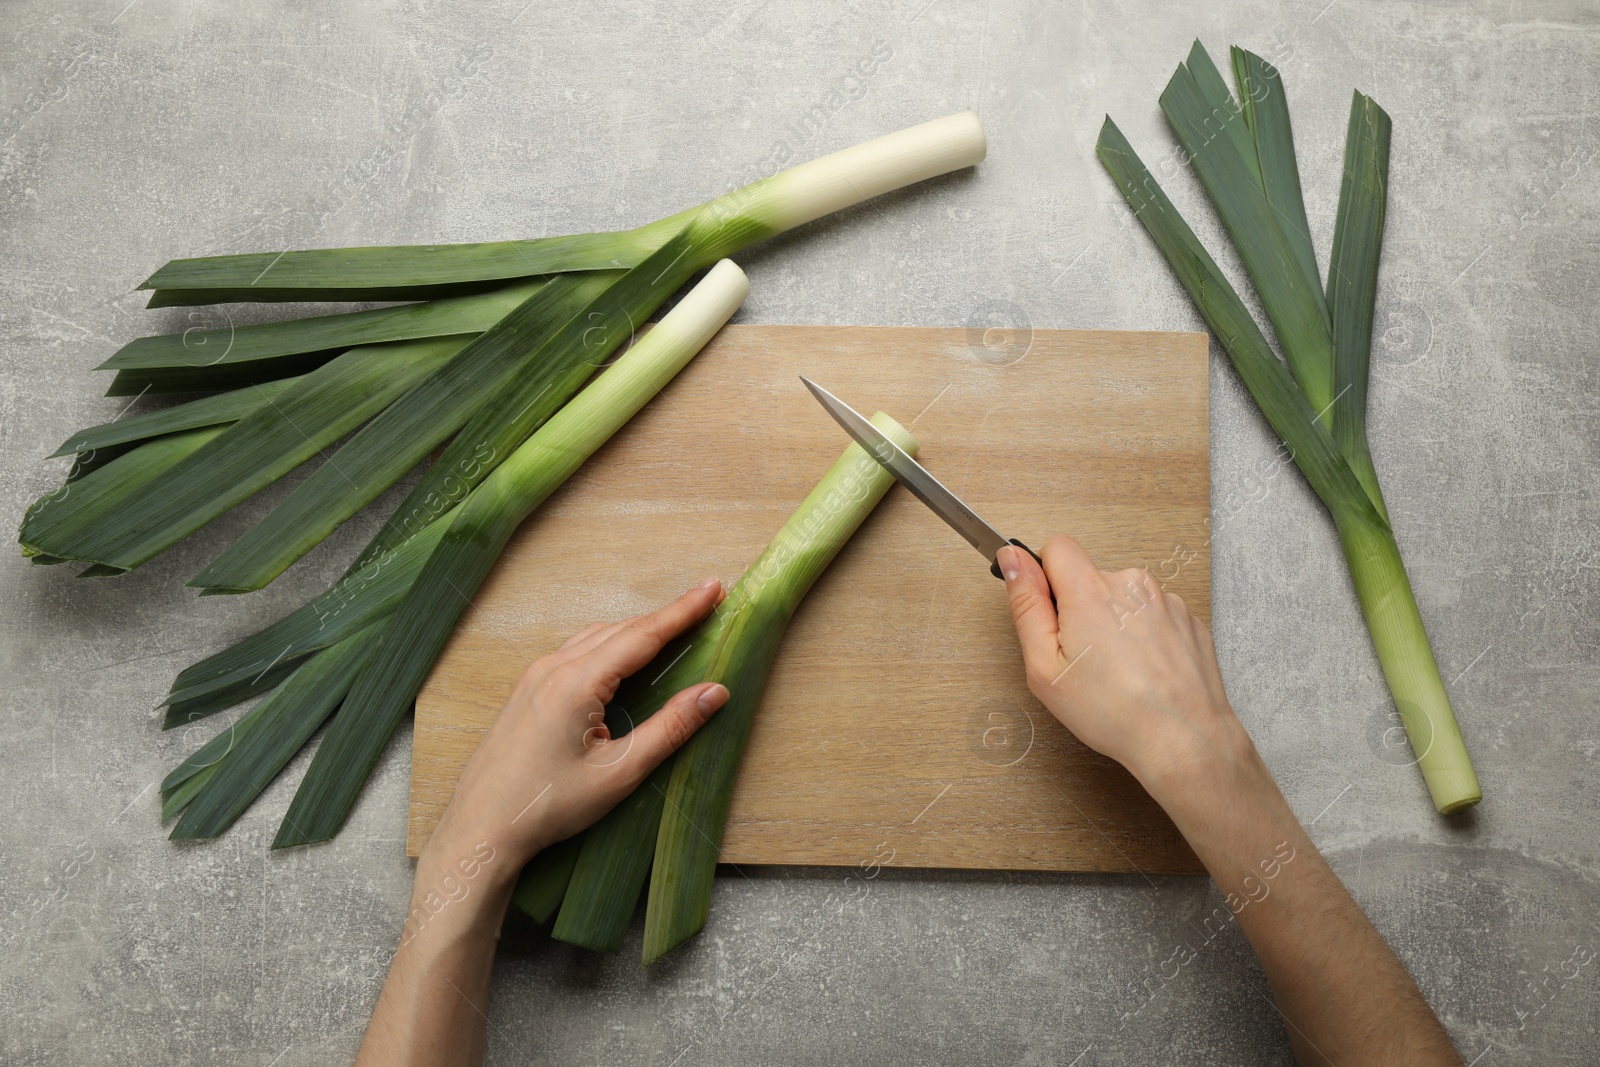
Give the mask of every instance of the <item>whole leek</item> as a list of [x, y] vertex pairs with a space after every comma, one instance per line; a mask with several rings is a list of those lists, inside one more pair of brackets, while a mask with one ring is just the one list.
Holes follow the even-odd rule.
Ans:
[[1455, 812], [1480, 801], [1482, 792], [1438, 670], [1397, 546], [1368, 448], [1365, 417], [1371, 335], [1388, 176], [1389, 118], [1373, 100], [1357, 92], [1353, 97], [1327, 289], [1320, 282], [1306, 223], [1284, 89], [1276, 68], [1238, 47], [1231, 54], [1242, 104], [1236, 103], [1198, 41], [1161, 96], [1161, 108], [1216, 209], [1270, 320], [1285, 359], [1281, 363], [1242, 301], [1109, 117], [1101, 130], [1097, 154], [1227, 353], [1236, 371], [1335, 522], [1349, 569], [1380, 663], [1434, 804], [1441, 813]]
[[635, 229], [491, 243], [377, 247], [255, 253], [170, 261], [139, 287], [154, 291], [150, 307], [237, 301], [370, 300], [423, 299], [500, 285], [509, 280], [576, 271], [605, 270], [636, 266], [697, 217], [740, 220], [762, 234], [779, 233], [898, 188], [981, 162], [986, 150], [984, 131], [972, 112], [961, 112], [889, 134], [802, 164]]
[[[105, 364], [119, 373], [113, 391], [226, 388], [304, 374], [301, 380], [154, 479], [139, 497], [64, 508], [59, 494], [46, 495], [26, 516], [19, 536], [25, 553], [45, 561], [80, 560], [118, 571], [135, 568], [355, 430], [354, 434], [273, 511], [192, 581], [207, 592], [240, 592], [264, 586], [448, 439], [450, 446], [418, 492], [438, 497], [438, 481], [470, 489], [573, 393], [586, 376], [689, 277], [749, 244], [884, 192], [979, 162], [986, 151], [982, 127], [970, 112], [909, 128], [789, 169], [626, 234], [575, 235], [493, 245], [426, 246], [267, 253], [175, 261], [150, 278], [158, 303], [202, 303], [214, 300], [403, 298], [491, 286], [496, 291], [415, 305], [239, 329], [219, 327], [133, 342]], [[448, 358], [421, 377], [373, 383], [354, 380], [350, 361], [369, 367], [393, 351], [397, 368], [409, 352], [438, 353], [449, 344]], [[362, 560], [406, 535], [391, 528]], [[400, 509], [408, 520], [419, 514], [415, 498]]]

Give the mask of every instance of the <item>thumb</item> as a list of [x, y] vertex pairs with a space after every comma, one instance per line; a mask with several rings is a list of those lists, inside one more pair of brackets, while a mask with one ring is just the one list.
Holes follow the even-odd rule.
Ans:
[[641, 781], [656, 767], [690, 738], [729, 699], [729, 690], [719, 683], [703, 683], [682, 689], [628, 735], [631, 744], [627, 760], [618, 761], [626, 767], [625, 773], [634, 781]]
[[1096, 594], [1103, 596], [1106, 588], [1103, 576], [1088, 553], [1078, 541], [1066, 535], [1057, 535], [1045, 544], [1040, 554], [1063, 616], [1070, 616], [1077, 607], [1086, 602], [1092, 602]]

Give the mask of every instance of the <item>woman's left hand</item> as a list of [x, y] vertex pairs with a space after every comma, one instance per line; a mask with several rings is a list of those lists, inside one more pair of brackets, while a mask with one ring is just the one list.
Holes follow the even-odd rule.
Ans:
[[535, 853], [588, 827], [628, 795], [727, 700], [728, 690], [718, 683], [700, 683], [680, 691], [624, 738], [610, 738], [603, 712], [623, 679], [648, 664], [666, 643], [705, 618], [724, 597], [720, 582], [713, 577], [657, 611], [619, 622], [594, 624], [574, 635], [555, 652], [530, 664], [465, 768], [452, 799], [419, 864], [425, 867], [432, 852], [448, 865], [468, 856], [494, 855], [494, 867], [514, 875]]

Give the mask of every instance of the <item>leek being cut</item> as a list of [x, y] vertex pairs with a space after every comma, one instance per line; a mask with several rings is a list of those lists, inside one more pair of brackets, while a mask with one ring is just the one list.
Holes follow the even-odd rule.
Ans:
[[[607, 726], [619, 738], [685, 686], [718, 681], [730, 690], [727, 703], [631, 795], [582, 835], [579, 843], [565, 843], [538, 856], [525, 871], [513, 900], [541, 923], [556, 913], [553, 936], [585, 947], [612, 952], [620, 947], [648, 875], [644, 960], [647, 965], [698, 933], [706, 921], [721, 838], [741, 757], [779, 642], [805, 595], [893, 483], [894, 478], [857, 444], [850, 444], [706, 622], [666, 646], [653, 662], [625, 681], [607, 709]], [[900, 447], [914, 455], [918, 443], [902, 426], [880, 411], [871, 421]]]

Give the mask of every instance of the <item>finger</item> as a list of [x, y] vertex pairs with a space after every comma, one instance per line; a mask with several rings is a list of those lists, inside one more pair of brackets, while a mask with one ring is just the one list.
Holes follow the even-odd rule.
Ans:
[[[557, 658], [564, 661], [580, 656], [600, 644], [628, 624], [631, 620], [593, 623], [585, 627], [560, 646]], [[722, 599], [723, 593], [719, 592], [717, 599]], [[708, 583], [716, 579], [707, 579]], [[720, 581], [718, 587], [720, 591]]]
[[1060, 535], [1049, 540], [1041, 551], [1044, 567], [1064, 621], [1077, 608], [1088, 605], [1099, 605], [1105, 601], [1105, 579], [1081, 544], [1071, 537]]
[[719, 579], [710, 578], [656, 611], [627, 620], [599, 644], [580, 662], [587, 668], [602, 700], [609, 700], [621, 680], [649, 663], [665, 644], [705, 618], [724, 596]]
[[1165, 607], [1169, 616], [1179, 627], [1182, 632], [1192, 633], [1190, 622], [1192, 616], [1181, 597], [1174, 593], [1166, 592], [1163, 596]]
[[1027, 552], [1007, 545], [998, 552], [997, 561], [1001, 568], [1025, 664], [1032, 673], [1048, 676], [1057, 672], [1062, 654], [1059, 641], [1059, 620], [1055, 606], [1051, 601], [1051, 585], [1041, 567]]
[[1200, 660], [1207, 677], [1215, 686], [1218, 693], [1225, 693], [1225, 688], [1220, 671], [1220, 666], [1212, 637], [1206, 624], [1196, 616], [1190, 614], [1191, 625], [1200, 654]]
[[596, 634], [607, 629], [612, 624], [596, 622], [588, 625], [570, 637], [559, 647], [558, 651], [565, 651], [573, 648], [585, 642]]
[[702, 683], [680, 691], [624, 739], [630, 745], [626, 757], [616, 763], [633, 783], [641, 781], [668, 756], [684, 744], [729, 698], [728, 689], [719, 683]]
[[572, 638], [551, 656], [551, 660], [559, 664], [579, 659], [597, 647], [624, 625], [625, 621], [593, 624]]

